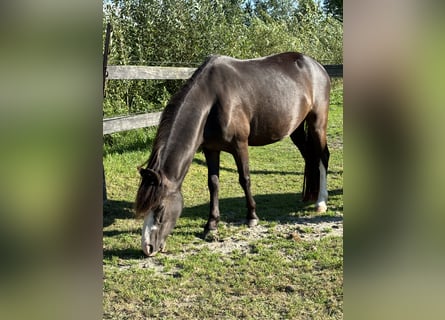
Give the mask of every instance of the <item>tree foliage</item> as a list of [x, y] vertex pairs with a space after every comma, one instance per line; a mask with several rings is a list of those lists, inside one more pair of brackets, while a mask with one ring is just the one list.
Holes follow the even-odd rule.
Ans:
[[324, 0], [323, 3], [324, 6], [326, 11], [327, 12], [333, 15], [333, 17], [334, 17], [340, 21], [343, 22], [343, 0]]
[[[343, 35], [341, 23], [325, 13], [313, 0], [302, 0], [297, 3], [290, 0], [256, 0], [252, 1], [238, 0], [107, 0], [104, 4], [104, 12], [103, 23], [111, 22], [113, 29], [111, 49], [108, 62], [112, 65], [198, 66], [209, 54], [220, 54], [233, 56], [239, 58], [252, 58], [287, 51], [299, 51], [307, 54], [324, 63], [342, 63], [342, 43]], [[109, 80], [107, 84], [107, 96], [104, 102], [104, 116], [161, 110], [173, 92], [174, 93], [184, 81], [173, 81]]]

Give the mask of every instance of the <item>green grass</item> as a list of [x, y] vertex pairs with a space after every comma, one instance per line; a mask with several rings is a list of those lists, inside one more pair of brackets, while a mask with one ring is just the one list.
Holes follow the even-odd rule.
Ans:
[[[334, 235], [329, 227], [323, 226], [320, 230], [326, 235], [320, 240], [292, 238], [290, 234], [297, 231], [302, 237], [317, 232], [317, 226], [324, 222], [343, 220], [343, 203], [342, 82], [334, 83], [331, 99], [328, 139], [331, 155], [328, 177], [329, 211], [319, 216], [300, 200], [304, 163], [296, 148], [288, 138], [276, 144], [249, 149], [252, 189], [256, 202], [260, 223], [256, 230], [251, 230], [242, 224], [246, 213], [244, 196], [240, 186], [232, 156], [223, 153], [221, 157], [220, 192], [221, 220], [219, 230], [220, 242], [210, 243], [200, 238], [208, 213], [207, 171], [203, 154], [197, 153], [183, 185], [185, 207], [176, 227], [167, 242], [167, 252], [147, 259], [140, 249], [141, 220], [133, 220], [132, 207], [139, 180], [136, 167], [148, 157], [155, 129], [142, 129], [107, 137], [104, 149], [104, 162], [109, 200], [104, 206], [103, 248], [104, 292], [104, 319], [147, 319], [151, 318], [172, 319], [341, 319], [343, 315], [343, 237]], [[232, 250], [224, 250], [233, 245]]]

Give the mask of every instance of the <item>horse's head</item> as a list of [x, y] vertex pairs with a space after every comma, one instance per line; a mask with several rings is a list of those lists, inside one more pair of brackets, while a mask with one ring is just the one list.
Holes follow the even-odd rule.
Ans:
[[142, 249], [147, 256], [152, 256], [165, 249], [166, 239], [174, 227], [181, 213], [183, 206], [183, 201], [182, 196], [179, 190], [169, 190], [162, 178], [161, 174], [151, 169], [138, 168], [142, 179], [136, 196], [135, 209], [137, 217], [144, 217], [144, 222], [142, 232], [142, 242], [141, 240]]

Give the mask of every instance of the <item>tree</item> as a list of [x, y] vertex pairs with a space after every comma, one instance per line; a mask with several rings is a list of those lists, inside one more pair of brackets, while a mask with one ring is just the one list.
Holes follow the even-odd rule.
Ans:
[[[113, 29], [111, 50], [108, 62], [111, 65], [197, 66], [210, 54], [221, 54], [241, 58], [252, 58], [287, 51], [299, 51], [307, 54], [322, 62], [341, 63], [343, 33], [342, 24], [331, 15], [324, 12], [317, 0], [250, 0], [104, 0], [104, 24], [111, 22]], [[161, 111], [171, 95], [182, 85], [184, 81], [162, 80], [145, 81], [141, 80], [120, 80], [107, 82], [107, 96], [104, 101], [104, 112], [106, 116], [143, 112]]]
[[326, 12], [332, 14], [334, 18], [335, 18], [340, 21], [343, 22], [343, 0], [323, 0], [323, 4]]

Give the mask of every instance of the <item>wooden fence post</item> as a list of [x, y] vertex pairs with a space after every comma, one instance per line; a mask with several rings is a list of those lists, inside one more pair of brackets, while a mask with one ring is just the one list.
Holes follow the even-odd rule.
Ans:
[[[106, 36], [104, 45], [103, 60], [103, 98], [105, 98], [105, 90], [106, 84], [107, 70], [108, 58], [109, 50], [110, 38], [112, 29], [111, 28], [111, 24], [107, 22]], [[104, 166], [102, 166], [103, 172], [103, 202], [107, 201], [107, 195], [106, 182], [104, 170]]]

